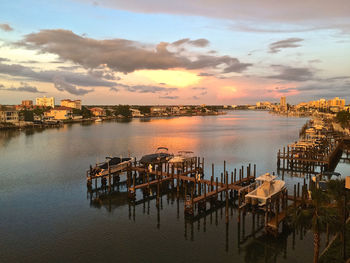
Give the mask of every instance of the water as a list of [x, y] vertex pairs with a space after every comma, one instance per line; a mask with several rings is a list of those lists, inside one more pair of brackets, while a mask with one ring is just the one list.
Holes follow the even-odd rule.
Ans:
[[[297, 233], [293, 245], [293, 233], [287, 233], [276, 239], [264, 235], [263, 231], [257, 232], [254, 236], [249, 236], [253, 230], [252, 216], [249, 212], [245, 217], [245, 227], [238, 231], [236, 211], [232, 210], [229, 226], [226, 228], [224, 211], [220, 209], [191, 223], [184, 219], [182, 199], [178, 201], [172, 194], [163, 195], [161, 208], [157, 209], [154, 199], [135, 206], [129, 206], [125, 193], [121, 193], [109, 199], [91, 204], [87, 195], [85, 172], [90, 163], [101, 161], [108, 155], [125, 156], [130, 154], [139, 158], [144, 154], [152, 152], [159, 146], [165, 146], [175, 153], [180, 150], [190, 150], [205, 158], [206, 174], [211, 174], [211, 163], [215, 164], [216, 175], [222, 172], [224, 159], [229, 171], [249, 163], [256, 164], [258, 173], [271, 172], [276, 171], [276, 156], [278, 149], [291, 142], [297, 140], [299, 130], [306, 120], [301, 118], [288, 118], [269, 114], [265, 112], [235, 111], [221, 116], [191, 117], [156, 119], [145, 121], [136, 119], [129, 122], [107, 122], [87, 125], [73, 124], [57, 129], [17, 131], [0, 131], [0, 262], [98, 262], [102, 261], [151, 262], [175, 261], [180, 262], [201, 261], [234, 262], [303, 262], [312, 260], [312, 236], [308, 232], [304, 237]], [[340, 164], [337, 169], [341, 172], [349, 172], [348, 164]], [[287, 177], [286, 180], [289, 186], [298, 179]], [[255, 229], [259, 227], [255, 217]]]

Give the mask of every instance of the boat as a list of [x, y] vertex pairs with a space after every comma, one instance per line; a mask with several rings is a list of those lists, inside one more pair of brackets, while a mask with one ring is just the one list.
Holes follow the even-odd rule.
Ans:
[[94, 120], [96, 121], [94, 122], [102, 122], [102, 118], [98, 118]]
[[112, 173], [118, 171], [122, 170], [128, 166], [131, 163], [135, 161], [135, 158], [131, 157], [123, 157], [125, 158], [119, 157], [106, 157], [106, 161], [99, 163], [94, 167], [90, 167], [90, 175], [103, 175], [108, 173], [108, 169], [110, 169]]
[[191, 151], [179, 151], [178, 154], [173, 157], [169, 160], [169, 163], [174, 167], [180, 167], [184, 164], [187, 163], [191, 163], [191, 161], [194, 157], [194, 153]]
[[266, 204], [266, 200], [270, 199], [272, 196], [280, 192], [285, 189], [285, 182], [281, 180], [276, 180], [277, 176], [272, 175], [271, 176], [269, 172], [265, 174], [260, 176], [256, 178], [257, 186], [254, 190], [245, 195], [245, 199], [246, 203], [250, 203], [254, 205], [264, 206]]
[[157, 163], [166, 162], [170, 160], [173, 156], [173, 155], [168, 152], [168, 148], [164, 147], [158, 147], [155, 153], [142, 156], [141, 160], [140, 158], [140, 163], [144, 165]]

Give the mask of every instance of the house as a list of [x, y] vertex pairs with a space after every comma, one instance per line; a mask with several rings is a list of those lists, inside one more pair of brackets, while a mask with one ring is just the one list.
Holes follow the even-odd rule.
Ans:
[[17, 124], [19, 121], [19, 114], [17, 110], [10, 109], [3, 107], [1, 108], [0, 109], [0, 122], [5, 123], [10, 123]]
[[56, 107], [46, 112], [45, 113], [45, 117], [50, 118], [57, 120], [63, 120], [72, 119], [73, 109], [68, 107], [60, 106], [61, 107]]
[[106, 111], [102, 108], [98, 107], [96, 107], [88, 109], [91, 111], [92, 115], [94, 115], [96, 117], [101, 117], [106, 115]]
[[132, 116], [133, 117], [142, 117], [145, 115], [141, 114], [141, 113], [139, 109], [135, 109], [131, 108], [130, 109]]
[[151, 115], [162, 115], [166, 113], [167, 113], [167, 107], [161, 106], [157, 106], [155, 107], [151, 107], [150, 110]]
[[82, 109], [82, 105], [81, 100], [77, 100], [63, 99], [65, 100], [61, 100], [61, 106], [68, 107], [80, 110]]

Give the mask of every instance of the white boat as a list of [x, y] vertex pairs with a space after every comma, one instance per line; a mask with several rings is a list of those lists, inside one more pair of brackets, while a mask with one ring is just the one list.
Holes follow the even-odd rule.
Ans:
[[277, 176], [271, 175], [268, 173], [265, 174], [260, 176], [256, 178], [256, 181], [259, 186], [254, 190], [245, 195], [246, 203], [250, 203], [250, 202], [254, 205], [258, 204], [262, 206], [266, 204], [266, 200], [270, 199], [272, 196], [280, 192], [285, 189], [285, 182], [281, 180], [274, 180], [278, 177]]
[[102, 122], [102, 119], [101, 118], [97, 118], [96, 120], [95, 118], [95, 122]]
[[182, 166], [183, 163], [190, 163], [191, 161], [194, 157], [194, 153], [191, 151], [179, 151], [177, 155], [176, 155], [172, 158], [169, 161], [170, 164], [176, 167], [178, 167]]

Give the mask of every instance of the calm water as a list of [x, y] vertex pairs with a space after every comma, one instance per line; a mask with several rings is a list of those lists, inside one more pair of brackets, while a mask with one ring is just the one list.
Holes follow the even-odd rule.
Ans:
[[[184, 218], [182, 200], [177, 201], [171, 194], [163, 195], [161, 209], [156, 208], [155, 199], [133, 206], [128, 204], [125, 194], [121, 193], [99, 203], [91, 204], [87, 194], [85, 172], [91, 162], [101, 161], [108, 155], [131, 155], [139, 158], [144, 154], [152, 152], [159, 146], [166, 146], [174, 153], [180, 150], [190, 150], [205, 158], [207, 176], [211, 170], [211, 163], [214, 163], [217, 176], [221, 172], [224, 159], [228, 164], [228, 170], [250, 163], [257, 164], [257, 174], [276, 171], [276, 154], [279, 148], [297, 139], [299, 130], [306, 120], [299, 118], [288, 118], [271, 115], [265, 112], [235, 111], [222, 116], [186, 117], [163, 119], [155, 119], [148, 121], [134, 120], [130, 122], [106, 122], [101, 124], [79, 125], [65, 125], [64, 128], [32, 131], [0, 131], [0, 262], [99, 262], [104, 261], [123, 262], [188, 262], [195, 261], [207, 262], [211, 261], [222, 262], [306, 262], [312, 260], [312, 236], [308, 233], [304, 236], [297, 233], [293, 244], [293, 233], [287, 233], [276, 239], [264, 235], [263, 230], [251, 235], [259, 226], [257, 217], [253, 222], [251, 213], [246, 213], [244, 227], [238, 228], [236, 211], [233, 210], [228, 228], [225, 224], [225, 212], [220, 209], [197, 220], [188, 223]], [[349, 172], [349, 167], [343, 163], [336, 168], [342, 172]], [[297, 179], [286, 176], [285, 179], [289, 185]]]

